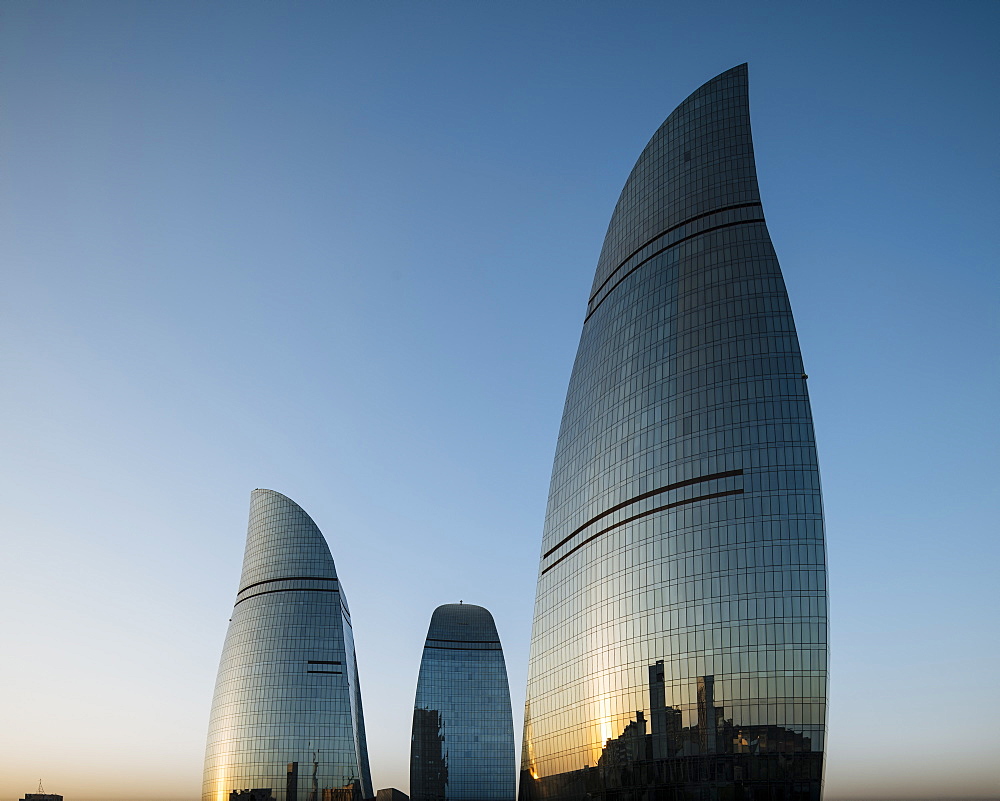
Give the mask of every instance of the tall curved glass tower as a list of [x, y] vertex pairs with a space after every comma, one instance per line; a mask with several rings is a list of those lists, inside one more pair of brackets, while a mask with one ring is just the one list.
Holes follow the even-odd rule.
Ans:
[[366, 745], [360, 691], [349, 610], [327, 542], [308, 514], [290, 499], [274, 491], [258, 489], [253, 491], [241, 581], [221, 658], [209, 726], [202, 800], [211, 801], [357, 801], [373, 797]]
[[529, 666], [520, 799], [817, 801], [821, 797], [827, 664], [825, 555], [819, 476], [804, 372], [786, 291], [762, 213], [751, 140], [746, 64], [708, 81], [675, 109], [642, 152], [615, 207], [597, 269], [559, 433], [542, 544]]
[[449, 604], [438, 607], [433, 613], [423, 652], [416, 691], [411, 746], [410, 801], [514, 801], [516, 775], [511, 705], [506, 668], [495, 623], [488, 609], [469, 604]]

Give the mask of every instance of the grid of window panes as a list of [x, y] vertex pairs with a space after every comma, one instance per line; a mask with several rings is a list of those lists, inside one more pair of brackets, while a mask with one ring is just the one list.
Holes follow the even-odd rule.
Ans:
[[290, 499], [271, 490], [256, 490], [252, 493], [249, 525], [240, 587], [223, 649], [210, 719], [202, 801], [351, 801], [372, 796], [350, 615], [327, 543], [312, 519]]
[[555, 459], [543, 542], [532, 640], [522, 756], [521, 799], [733, 799], [818, 801], [821, 795], [826, 693], [826, 574], [819, 478], [805, 379], [787, 296], [760, 209], [750, 136], [745, 65], [723, 74], [690, 96], [655, 134], [630, 177], [608, 233], [569, 389]]
[[508, 681], [500, 642], [492, 616], [485, 608], [469, 604], [449, 604], [439, 607], [433, 614], [421, 660], [416, 693], [411, 746], [411, 779], [410, 794], [412, 801], [514, 801], [516, 776], [512, 719]]

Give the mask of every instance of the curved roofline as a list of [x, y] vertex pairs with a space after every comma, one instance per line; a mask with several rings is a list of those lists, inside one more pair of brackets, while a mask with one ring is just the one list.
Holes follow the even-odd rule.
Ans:
[[311, 521], [316, 528], [322, 531], [316, 522], [308, 512], [297, 502], [286, 495], [275, 490], [264, 488], [255, 488], [251, 493], [251, 500], [256, 493], [277, 496], [290, 504], [300, 511]]
[[489, 612], [487, 608], [473, 604], [465, 604], [464, 601], [461, 601], [457, 603], [442, 604], [435, 608], [435, 612], [451, 607], [461, 607], [464, 609], [476, 609]]
[[[724, 71], [702, 84], [676, 105], [647, 142], [628, 175], [612, 213], [600, 253], [591, 292], [591, 300], [610, 275], [669, 230], [676, 229], [714, 211], [711, 197], [733, 194], [732, 182], [743, 181], [743, 200], [760, 203], [749, 126], [748, 63], [744, 62]], [[714, 184], [699, 184], [698, 177], [707, 168], [705, 145], [713, 138], [723, 139], [741, 126], [747, 134], [746, 143], [738, 144], [750, 166], [738, 175], [709, 174]], [[729, 94], [722, 104], [703, 103], [703, 98], [722, 91], [730, 84], [740, 88], [737, 93]], [[687, 121], [701, 121], [697, 134], [678, 129]], [[745, 120], [737, 115], [728, 116], [718, 113], [725, 107], [745, 113]], [[689, 139], [692, 148], [684, 148]]]

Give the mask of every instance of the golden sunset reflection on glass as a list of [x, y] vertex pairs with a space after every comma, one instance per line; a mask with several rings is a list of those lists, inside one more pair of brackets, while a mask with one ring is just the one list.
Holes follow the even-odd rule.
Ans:
[[373, 796], [350, 612], [327, 542], [309, 515], [289, 498], [271, 490], [256, 489], [252, 494], [244, 561], [235, 604], [222, 653], [211, 714], [204, 772], [202, 801], [352, 801]]
[[597, 269], [556, 450], [539, 572], [525, 717], [521, 801], [656, 797], [661, 800], [820, 801], [825, 727], [826, 637], [826, 573], [819, 480], [805, 377], [785, 288], [763, 219], [750, 136], [746, 64], [706, 82], [671, 114], [641, 154], [615, 209]]
[[[594, 491], [564, 545], [539, 546], [559, 424], [599, 252], [624, 181], [652, 132], [693, 89], [737, 63], [748, 61], [755, 164], [767, 228], [786, 280], [816, 428], [830, 569], [830, 702], [824, 752], [824, 801], [996, 799], [996, 577], [997, 326], [1000, 304], [996, 128], [1000, 113], [1000, 3], [656, 3], [270, 2], [156, 3], [7, 0], [0, 9], [0, 339], [3, 343], [1, 519], [4, 565], [0, 801], [32, 795], [40, 778], [66, 801], [190, 801], [201, 798], [208, 716], [244, 550], [249, 490], [270, 486], [294, 499], [323, 529], [350, 599], [373, 787], [408, 791], [414, 691], [430, 612], [461, 597], [492, 610], [510, 673], [516, 755], [519, 751], [537, 576], [554, 585], [537, 650], [581, 640], [564, 662], [539, 678], [528, 718], [553, 718], [553, 728], [529, 726], [528, 770], [539, 783], [555, 768], [595, 770], [610, 737], [618, 771], [644, 735], [659, 749], [699, 750], [698, 678], [713, 676], [716, 738], [748, 753], [765, 742], [750, 727], [794, 720], [819, 728], [822, 666], [789, 667], [788, 651], [807, 637], [776, 622], [797, 611], [741, 607], [689, 620], [664, 585], [735, 570], [695, 564], [705, 547], [664, 551], [662, 518], [746, 501], [756, 468], [638, 500], [631, 492], [610, 498], [619, 476], [583, 457], [576, 481]], [[261, 789], [233, 771], [211, 786], [211, 801], [228, 801], [229, 788]], [[612, 290], [585, 325], [593, 329], [644, 267]], [[683, 439], [695, 408], [653, 422]], [[312, 791], [312, 751], [295, 756], [298, 786]], [[762, 651], [765, 659], [734, 672], [725, 654]], [[605, 429], [629, 425], [630, 389], [620, 382], [622, 416]], [[640, 494], [707, 475], [699, 471], [635, 489]], [[737, 582], [777, 556], [736, 563]], [[591, 565], [579, 586], [562, 578], [582, 560]], [[262, 786], [288, 787], [287, 762]], [[943, 725], [931, 726], [936, 700], [948, 710]]]

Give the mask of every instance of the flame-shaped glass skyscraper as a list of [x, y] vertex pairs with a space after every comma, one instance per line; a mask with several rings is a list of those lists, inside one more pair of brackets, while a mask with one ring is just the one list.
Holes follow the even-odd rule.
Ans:
[[246, 547], [240, 584], [221, 659], [211, 713], [204, 776], [202, 801], [356, 801], [373, 797], [349, 610], [327, 542], [308, 514], [290, 499], [274, 491], [256, 489], [252, 494]]
[[602, 248], [557, 443], [541, 551], [528, 678], [520, 799], [814, 801], [821, 797], [827, 666], [825, 552], [819, 479], [806, 380], [786, 291], [762, 213], [751, 140], [746, 65], [725, 72], [695, 91], [669, 116], [642, 153], [621, 194]]
[[500, 641], [492, 615], [483, 607], [463, 603], [439, 606], [433, 613], [422, 656], [416, 692], [411, 743], [410, 795], [411, 801], [514, 801], [516, 778], [512, 718], [508, 680]]

